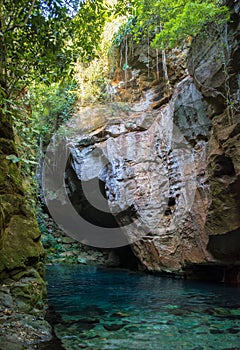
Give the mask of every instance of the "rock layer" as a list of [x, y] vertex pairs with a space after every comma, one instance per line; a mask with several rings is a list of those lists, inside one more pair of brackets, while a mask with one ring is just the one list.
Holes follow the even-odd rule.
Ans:
[[[203, 219], [199, 214], [203, 201], [207, 201], [208, 186], [203, 171], [206, 154], [206, 138], [208, 134], [210, 122], [206, 114], [206, 105], [193, 83], [190, 76], [177, 85], [170, 102], [159, 109], [154, 111], [149, 108], [135, 112], [136, 108], [145, 103], [139, 103], [132, 106], [130, 114], [126, 119], [121, 118], [114, 126], [115, 134], [113, 138], [113, 127], [104, 127], [104, 139], [100, 138], [93, 132], [89, 137], [95, 139], [94, 146], [81, 143], [85, 136], [78, 142], [72, 152], [72, 167], [75, 171], [79, 181], [85, 181], [97, 176], [99, 166], [94, 158], [94, 152], [99, 148], [109, 164], [101, 174], [101, 179], [105, 184], [109, 206], [112, 213], [126, 212], [119, 220], [120, 224], [125, 224], [126, 216], [130, 216], [130, 210], [135, 213], [136, 221], [123, 227], [134, 252], [144, 267], [150, 270], [180, 271], [184, 260], [196, 263], [206, 259], [208, 254], [202, 247], [202, 239], [206, 248], [207, 237], [201, 236], [196, 231], [196, 219], [200, 230]], [[90, 164], [83, 175], [80, 158]], [[195, 192], [201, 197], [196, 204], [194, 200]], [[138, 127], [145, 122], [147, 127]], [[192, 211], [195, 205], [194, 214]], [[192, 219], [193, 214], [196, 218]]]
[[[123, 226], [123, 230], [142, 269], [175, 273], [191, 277], [201, 276], [236, 282], [240, 282], [240, 255], [238, 239], [240, 233], [239, 170], [240, 164], [239, 148], [239, 98], [240, 94], [239, 77], [239, 8], [232, 6], [232, 22], [224, 28], [209, 28], [209, 38], [199, 36], [194, 41], [188, 57], [189, 76], [184, 62], [174, 76], [172, 69], [174, 60], [168, 66], [171, 78], [171, 91], [164, 88], [164, 79], [158, 81], [155, 76], [146, 78], [149, 65], [142, 53], [136, 60], [130, 60], [133, 71], [121, 76], [119, 65], [113, 82], [118, 100], [124, 95], [125, 104], [117, 103], [83, 110], [73, 123], [75, 127], [88, 124], [84, 134], [71, 139], [71, 161], [68, 165], [75, 174], [75, 182], [89, 181], [96, 177], [101, 180], [111, 213], [121, 213], [116, 216], [118, 223]], [[101, 164], [93, 157], [97, 150], [104, 156], [108, 163]], [[72, 183], [69, 189], [70, 193], [76, 191], [77, 186]], [[178, 53], [176, 62], [183, 62], [183, 57]], [[86, 159], [89, 166], [83, 171], [83, 163]], [[157, 70], [164, 76], [164, 65]], [[167, 57], [173, 57], [177, 52], [168, 52]], [[137, 100], [131, 97], [137, 95], [136, 90], [141, 98]], [[118, 82], [120, 78], [128, 80]], [[135, 219], [129, 222], [129, 216]]]

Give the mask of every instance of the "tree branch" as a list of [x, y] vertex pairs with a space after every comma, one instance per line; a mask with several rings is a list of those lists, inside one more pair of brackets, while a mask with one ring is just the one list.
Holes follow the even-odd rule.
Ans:
[[32, 0], [32, 2], [27, 14], [26, 15], [24, 20], [22, 24], [16, 24], [6, 29], [4, 32], [5, 33], [9, 31], [12, 31], [17, 28], [21, 28], [25, 26], [26, 25], [33, 10], [36, 0]]

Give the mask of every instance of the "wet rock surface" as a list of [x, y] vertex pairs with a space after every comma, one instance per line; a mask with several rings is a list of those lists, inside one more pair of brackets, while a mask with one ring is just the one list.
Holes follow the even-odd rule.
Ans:
[[[189, 69], [194, 78], [194, 82], [202, 93], [209, 105], [208, 110], [208, 114], [212, 121], [212, 125], [208, 142], [207, 162], [206, 167], [210, 189], [211, 201], [208, 208], [206, 222], [206, 230], [209, 236], [209, 244], [208, 249], [219, 261], [224, 261], [238, 265], [239, 257], [238, 239], [240, 222], [239, 185], [239, 167], [240, 163], [239, 144], [239, 115], [240, 111], [239, 98], [239, 85], [237, 82], [239, 74], [239, 61], [236, 56], [240, 53], [239, 40], [240, 36], [239, 9], [234, 3], [230, 1], [232, 21], [229, 25], [219, 28], [211, 28], [210, 33], [210, 38], [214, 37], [215, 41], [207, 40], [204, 46], [201, 45], [203, 38], [197, 38], [192, 47], [189, 57]], [[238, 281], [238, 272], [234, 278]], [[200, 73], [205, 69], [205, 74]], [[213, 58], [218, 56], [218, 60]]]
[[[31, 350], [37, 348], [37, 344], [40, 342], [49, 341], [52, 337], [52, 329], [49, 323], [44, 318], [45, 313], [44, 313], [42, 308], [40, 309], [31, 307], [29, 301], [24, 299], [23, 295], [24, 289], [20, 287], [21, 296], [14, 294], [14, 291], [10, 290], [9, 286], [2, 285], [0, 289], [0, 298], [1, 302], [0, 311], [0, 350]], [[14, 288], [14, 280], [9, 285]], [[34, 283], [34, 278], [31, 282]]]

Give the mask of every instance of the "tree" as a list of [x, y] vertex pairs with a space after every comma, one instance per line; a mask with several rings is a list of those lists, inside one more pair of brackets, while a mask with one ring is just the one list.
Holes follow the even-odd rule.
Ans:
[[[50, 97], [54, 99], [52, 92], [57, 94], [55, 100], [61, 112], [69, 110], [74, 98], [59, 96], [59, 91], [66, 91], [68, 85], [66, 82], [73, 72], [74, 64], [79, 56], [87, 60], [92, 59], [96, 54], [102, 29], [109, 12], [104, 0], [20, 0], [16, 1], [8, 0], [0, 0], [0, 138], [11, 139], [13, 145], [16, 144], [13, 129], [13, 124], [20, 137], [16, 151], [16, 145], [7, 151], [7, 156], [10, 161], [25, 165], [35, 164], [34, 152], [28, 152], [36, 149], [36, 138], [47, 135], [46, 143], [55, 127], [66, 117], [54, 108], [48, 116], [44, 115], [41, 121], [35, 120], [31, 110], [31, 102], [28, 98], [29, 86], [34, 85], [34, 92], [43, 89], [43, 83], [50, 87], [49, 93], [45, 94], [46, 102], [41, 101], [46, 105]], [[51, 89], [52, 82], [55, 86]], [[61, 88], [56, 87], [61, 83]]]
[[[1, 74], [0, 81], [0, 93], [1, 97], [7, 99], [15, 97], [33, 80], [44, 80], [55, 81], [70, 73], [74, 63], [79, 54], [85, 56], [87, 52], [88, 60], [96, 54], [94, 49], [98, 42], [101, 30], [108, 12], [103, 0], [97, 0], [93, 1], [89, 0], [84, 1], [78, 0], [73, 1], [61, 0], [20, 0], [16, 1], [8, 0], [0, 0], [0, 70]], [[102, 19], [98, 19], [100, 14]]]
[[66, 8], [62, 8], [56, 3], [53, 10], [49, 4], [41, 2], [37, 0], [21, 0], [17, 2], [6, 0], [1, 0], [0, 29], [1, 33], [0, 40], [1, 51], [0, 56], [1, 84], [1, 96], [7, 98], [15, 98], [21, 91], [32, 80], [42, 77], [59, 70], [64, 66], [64, 59], [59, 55], [64, 46], [64, 41], [67, 33], [66, 29], [61, 26], [59, 19], [69, 21]]
[[154, 7], [160, 18], [161, 23], [159, 31], [158, 30], [152, 42], [152, 46], [156, 48], [157, 47], [163, 48], [176, 46], [188, 37], [194, 37], [209, 23], [214, 21], [219, 24], [226, 21], [228, 17], [228, 8], [220, 5], [218, 0], [178, 0], [173, 2], [172, 0], [163, 0], [165, 1], [155, 2]]
[[226, 6], [223, 6], [219, 0], [133, 0], [126, 1], [119, 0], [118, 7], [118, 11], [124, 10], [129, 12], [129, 8], [133, 19], [128, 21], [128, 26], [131, 22], [131, 29], [137, 42], [142, 37], [147, 36], [151, 38], [151, 44], [153, 48], [159, 48], [164, 49], [176, 46], [189, 36], [194, 36], [202, 30], [207, 23], [214, 21], [218, 23], [225, 22], [228, 18], [228, 10]]
[[74, 33], [74, 38], [72, 42], [73, 47], [80, 57], [82, 61], [89, 62], [93, 58], [97, 56], [101, 38], [105, 22], [110, 16], [112, 11], [112, 7], [108, 3], [108, 1], [101, 0], [97, 0], [93, 1], [90, 0], [85, 2], [80, 8], [77, 14], [73, 19]]

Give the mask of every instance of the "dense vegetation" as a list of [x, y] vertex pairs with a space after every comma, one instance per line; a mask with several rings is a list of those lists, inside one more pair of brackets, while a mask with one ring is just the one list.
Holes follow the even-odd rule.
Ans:
[[[0, 28], [1, 32], [0, 41], [1, 96], [7, 98], [20, 94], [23, 88], [33, 81], [44, 81], [48, 83], [61, 80], [72, 73], [74, 64], [79, 56], [83, 61], [88, 61], [97, 55], [97, 50], [104, 24], [113, 9], [106, 0], [85, 1], [77, 0], [72, 1], [62, 0], [22, 0], [15, 2], [8, 0], [1, 0], [1, 17]], [[128, 14], [129, 18], [130, 28], [134, 33], [136, 38], [142, 35], [152, 35], [154, 47], [165, 47], [175, 45], [186, 37], [195, 35], [209, 21], [221, 21], [226, 16], [226, 7], [217, 5], [221, 2], [217, 0], [174, 0], [119, 0], [115, 8], [115, 15]]]
[[0, 7], [0, 92], [1, 126], [3, 130], [3, 123], [9, 123], [14, 126], [20, 138], [17, 142], [17, 150], [6, 157], [11, 161], [20, 165], [20, 169], [29, 174], [35, 166], [35, 151], [41, 141], [46, 144], [50, 139], [51, 135], [63, 121], [67, 119], [71, 112], [72, 106], [76, 98], [75, 89], [75, 81], [73, 76], [75, 63], [79, 57], [86, 62], [97, 56], [97, 49], [104, 24], [110, 12], [110, 7], [106, 5], [105, 0], [87, 1], [77, 0], [73, 1], [61, 0], [22, 0], [18, 1], [0, 0]]
[[[0, 96], [1, 122], [7, 121], [16, 128], [18, 134], [22, 134], [16, 152], [7, 156], [10, 161], [18, 163], [30, 174], [35, 166], [35, 153], [40, 144], [46, 145], [49, 141], [51, 136], [61, 123], [67, 120], [71, 114], [75, 102], [77, 98], [77, 91], [85, 91], [77, 86], [77, 82], [85, 83], [75, 75], [77, 61], [86, 70], [90, 61], [103, 54], [104, 48], [101, 44], [101, 37], [106, 21], [125, 14], [126, 20], [115, 37], [115, 42], [119, 45], [129, 33], [137, 41], [146, 36], [150, 37], [152, 46], [156, 48], [165, 48], [174, 46], [186, 38], [194, 36], [209, 22], [214, 21], [218, 24], [227, 18], [227, 9], [217, 0], [128, 0], [119, 0], [115, 2], [104, 0], [21, 0], [17, 1], [5, 0], [0, 0]], [[100, 74], [99, 69], [97, 79], [103, 84]], [[103, 98], [101, 90], [97, 95]]]
[[62, 80], [65, 76], [70, 74], [77, 57], [81, 56], [86, 59], [94, 57], [103, 26], [108, 13], [108, 9], [101, 0], [92, 2], [92, 1], [82, 2], [78, 0], [68, 2], [63, 0], [41, 1], [43, 0], [21, 0], [17, 2], [13, 2], [8, 0], [1, 0], [1, 33], [0, 40], [1, 50], [0, 54], [1, 80], [1, 95], [8, 98], [20, 93], [21, 89], [33, 81], [42, 81], [49, 82]]
[[228, 19], [228, 9], [218, 0], [175, 0], [133, 0], [127, 3], [123, 0], [119, 0], [118, 9], [123, 8], [130, 13], [128, 21], [122, 28], [117, 37], [116, 41], [121, 42], [122, 36], [129, 34], [133, 36], [137, 42], [143, 37], [149, 37], [151, 40], [152, 47], [164, 49], [173, 47], [179, 44], [186, 39], [195, 36], [210, 23], [214, 21], [216, 24], [220, 24]]

